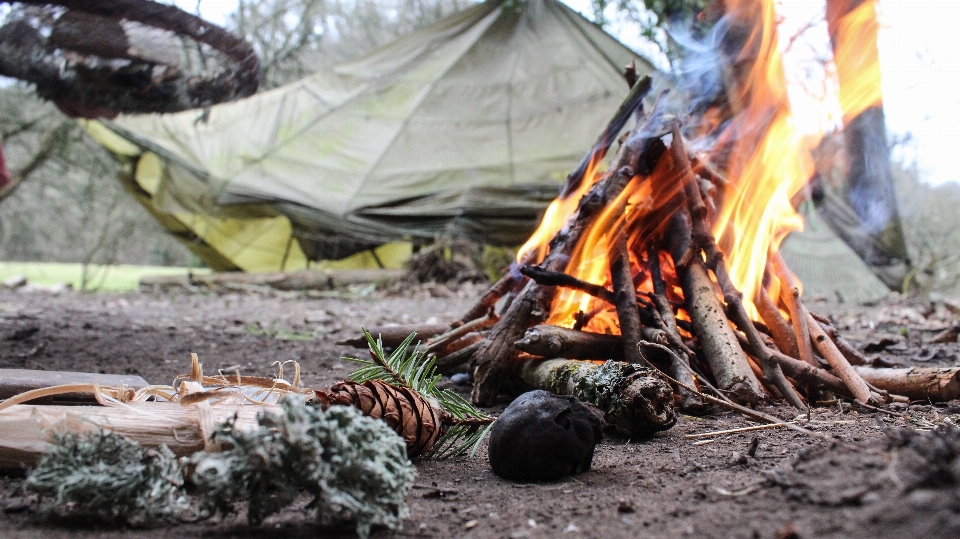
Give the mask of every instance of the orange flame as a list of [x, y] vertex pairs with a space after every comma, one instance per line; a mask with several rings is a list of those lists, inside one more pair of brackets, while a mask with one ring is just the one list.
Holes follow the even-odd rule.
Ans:
[[881, 76], [877, 39], [879, 27], [874, 0], [835, 0], [827, 3], [827, 13], [828, 31], [834, 43], [834, 63], [839, 84], [838, 98], [845, 124], [868, 108], [882, 105]]
[[[551, 240], [566, 224], [575, 212], [581, 199], [600, 178], [597, 168], [600, 160], [594, 153], [584, 175], [584, 179], [576, 190], [566, 197], [559, 197], [553, 200], [545, 212], [538, 227], [524, 245], [518, 251], [516, 260], [520, 263], [541, 263], [545, 257]], [[528, 255], [535, 254], [534, 258], [527, 260]]]
[[[788, 96], [788, 86], [778, 41], [774, 0], [727, 0], [725, 6], [736, 36], [743, 40], [741, 51], [730, 71], [732, 80], [727, 80], [730, 104], [735, 114], [718, 136], [716, 147], [729, 158], [716, 160], [725, 163], [728, 182], [719, 201], [713, 232], [726, 261], [732, 282], [744, 295], [744, 303], [750, 315], [757, 317], [752, 300], [761, 287], [768, 257], [789, 233], [803, 228], [803, 222], [790, 201], [806, 184], [815, 172], [811, 151], [820, 137], [802, 134], [795, 125]], [[609, 253], [612, 239], [622, 230], [628, 230], [633, 274], [644, 270], [647, 242], [683, 203], [682, 184], [668, 151], [648, 176], [633, 177], [622, 194], [591, 223], [572, 252], [565, 272], [582, 280], [607, 287], [611, 284]], [[880, 102], [880, 76], [875, 44], [877, 26], [873, 0], [839, 0], [860, 6], [833, 20], [837, 68], [840, 78], [840, 101], [846, 119]], [[552, 202], [536, 231], [518, 253], [518, 260], [527, 263], [544, 261], [551, 239], [567, 225], [582, 198], [601, 177], [596, 160], [590, 163], [585, 178], [575, 193]], [[564, 288], [557, 290], [547, 323], [569, 327], [574, 324], [577, 313], [590, 313], [591, 319], [584, 329], [604, 333], [620, 333], [615, 308], [582, 292]], [[676, 272], [667, 256], [660, 261], [665, 276], [671, 276], [667, 294], [679, 299], [683, 292], [676, 287]], [[637, 286], [639, 292], [653, 290], [649, 276], [643, 276]], [[872, 45], [872, 53], [862, 54], [865, 40]], [[718, 118], [703, 125], [720, 126]], [[778, 290], [778, 282], [770, 283], [771, 292]], [[681, 310], [677, 318], [688, 319], [687, 314]]]
[[735, 23], [750, 30], [740, 60], [750, 63], [750, 73], [740, 79], [735, 100], [742, 109], [721, 138], [732, 141], [734, 159], [729, 168], [730, 182], [714, 230], [719, 245], [727, 258], [731, 280], [744, 295], [748, 309], [755, 315], [752, 301], [761, 284], [769, 251], [776, 250], [787, 233], [802, 229], [802, 220], [789, 201], [806, 183], [814, 171], [810, 148], [793, 124], [787, 93], [787, 84], [777, 39], [773, 0], [740, 0], [727, 3]]

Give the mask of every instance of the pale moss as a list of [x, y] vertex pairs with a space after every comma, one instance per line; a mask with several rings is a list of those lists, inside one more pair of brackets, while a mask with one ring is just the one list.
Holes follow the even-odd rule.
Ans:
[[53, 437], [53, 450], [42, 457], [35, 468], [29, 472], [24, 488], [53, 503], [46, 509], [65, 515], [74, 515], [137, 526], [177, 518], [188, 506], [187, 499], [182, 490], [183, 478], [178, 460], [166, 447], [156, 450], [145, 449], [136, 442], [112, 433], [100, 431], [79, 435], [71, 433], [56, 433]]
[[[48, 510], [110, 522], [140, 525], [163, 520], [207, 518], [219, 513], [231, 513], [240, 502], [247, 502], [249, 521], [254, 524], [294, 503], [302, 492], [314, 496], [309, 506], [323, 524], [341, 516], [354, 519], [359, 536], [366, 538], [374, 525], [399, 530], [409, 511], [404, 501], [415, 477], [415, 469], [406, 457], [406, 444], [384, 422], [366, 417], [352, 407], [335, 406], [325, 411], [306, 404], [300, 397], [287, 397], [280, 402], [282, 414], [261, 414], [256, 430], [236, 431], [231, 421], [220, 426], [214, 435], [230, 449], [218, 454], [201, 452], [180, 461], [165, 447], [151, 451], [120, 435], [102, 432], [84, 434], [60, 433], [54, 435], [53, 448], [28, 475], [25, 488], [52, 502]], [[190, 511], [191, 503], [200, 507], [199, 515]]]
[[318, 519], [324, 523], [347, 514], [356, 521], [357, 533], [362, 537], [368, 536], [372, 526], [384, 526], [397, 531], [409, 512], [404, 499], [415, 477], [415, 469], [406, 457], [406, 447], [402, 439], [383, 422], [366, 417], [352, 407], [334, 406], [326, 411], [305, 404], [298, 398], [288, 397], [281, 402], [283, 415], [263, 414], [259, 419], [259, 428], [251, 431], [237, 431], [229, 424], [222, 426], [216, 437], [233, 448], [221, 453], [198, 453], [191, 458], [194, 470], [191, 479], [201, 494], [201, 503], [210, 512], [231, 513], [237, 501], [248, 501], [248, 519], [255, 524], [293, 502], [301, 491], [314, 497], [308, 507], [316, 509]]

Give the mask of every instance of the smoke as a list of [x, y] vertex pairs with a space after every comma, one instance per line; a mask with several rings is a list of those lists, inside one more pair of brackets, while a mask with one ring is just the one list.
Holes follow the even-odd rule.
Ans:
[[703, 111], [724, 96], [723, 66], [727, 61], [727, 56], [724, 51], [724, 38], [729, 30], [728, 18], [719, 20], [704, 36], [699, 38], [694, 35], [693, 24], [671, 24], [668, 32], [670, 37], [679, 47], [681, 57], [674, 70], [680, 90], [689, 103], [689, 113], [693, 114]]

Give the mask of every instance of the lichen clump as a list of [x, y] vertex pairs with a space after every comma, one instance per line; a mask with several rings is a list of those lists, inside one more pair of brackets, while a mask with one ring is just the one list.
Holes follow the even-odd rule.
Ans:
[[325, 411], [305, 403], [301, 397], [289, 396], [280, 401], [281, 413], [262, 413], [258, 418], [258, 428], [241, 432], [229, 421], [219, 427], [214, 436], [229, 449], [220, 453], [200, 452], [179, 461], [165, 446], [158, 450], [147, 449], [120, 435], [102, 431], [84, 434], [60, 433], [54, 435], [53, 448], [28, 475], [25, 488], [51, 501], [56, 512], [121, 524], [142, 525], [162, 520], [201, 519], [232, 513], [241, 502], [247, 502], [248, 520], [254, 525], [295, 502], [302, 492], [313, 496], [308, 508], [314, 509], [321, 524], [340, 518], [354, 519], [358, 536], [366, 538], [374, 525], [399, 530], [409, 511], [404, 501], [415, 477], [415, 469], [407, 458], [405, 442], [383, 422], [366, 417], [353, 407], [333, 406]]
[[237, 501], [247, 501], [249, 522], [257, 523], [293, 502], [301, 491], [314, 496], [308, 507], [316, 509], [319, 520], [324, 523], [345, 515], [355, 518], [358, 535], [366, 538], [372, 526], [379, 525], [398, 530], [409, 511], [403, 500], [415, 477], [415, 470], [407, 458], [405, 442], [383, 422], [365, 417], [352, 407], [334, 406], [325, 411], [305, 404], [298, 398], [288, 398], [281, 402], [283, 414], [262, 414], [259, 419], [259, 428], [251, 431], [238, 431], [229, 423], [219, 430], [217, 437], [232, 448], [224, 452], [212, 454], [199, 453], [192, 458], [191, 482], [203, 493], [202, 504], [211, 512], [230, 513]]
[[57, 432], [53, 437], [53, 450], [42, 457], [28, 476], [25, 485], [26, 489], [52, 501], [52, 506], [57, 512], [78, 514], [99, 520], [138, 526], [175, 518], [188, 508], [187, 498], [182, 489], [184, 483], [180, 465], [174, 455], [165, 446], [159, 450], [147, 449], [119, 435], [101, 431], [78, 434]]

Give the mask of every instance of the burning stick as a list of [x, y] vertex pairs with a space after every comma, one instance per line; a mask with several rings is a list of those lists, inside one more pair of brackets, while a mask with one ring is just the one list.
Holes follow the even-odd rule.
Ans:
[[545, 270], [537, 266], [522, 266], [519, 270], [522, 274], [532, 279], [537, 283], [544, 286], [558, 286], [575, 289], [602, 300], [611, 305], [615, 305], [614, 293], [602, 286], [591, 283], [578, 279], [565, 273]]
[[801, 358], [797, 337], [790, 325], [782, 316], [777, 306], [765, 288], [761, 287], [755, 299], [755, 305], [761, 318], [769, 329], [776, 344], [786, 355], [797, 359]]
[[523, 338], [515, 343], [517, 349], [532, 355], [549, 358], [584, 359], [598, 360], [622, 359], [624, 355], [623, 350], [623, 340], [620, 336], [581, 331], [550, 325], [538, 325], [527, 330]]
[[754, 404], [763, 398], [764, 392], [749, 366], [735, 334], [729, 325], [722, 306], [718, 300], [715, 288], [699, 255], [695, 255], [687, 238], [691, 237], [690, 213], [681, 209], [673, 218], [668, 232], [669, 250], [677, 268], [692, 323], [692, 328], [697, 337], [712, 372], [718, 388], [738, 402]]
[[[664, 345], [668, 344], [679, 353], [670, 355], [669, 373], [672, 377], [689, 385], [695, 385], [695, 378], [690, 363], [690, 359], [695, 357], [695, 353], [684, 344], [679, 334], [674, 313], [666, 295], [666, 285], [661, 272], [659, 257], [659, 251], [652, 242], [648, 247], [647, 257], [654, 291], [649, 297], [656, 309], [653, 313], [657, 323], [662, 329], [668, 343], [658, 343]], [[695, 411], [703, 408], [703, 401], [695, 394], [690, 392], [681, 386], [677, 386], [681, 399], [681, 408], [686, 411]], [[657, 343], [657, 339], [651, 338], [645, 334], [644, 340]]]
[[812, 343], [806, 317], [800, 302], [800, 291], [794, 282], [790, 272], [779, 253], [770, 254], [768, 262], [768, 271], [772, 265], [773, 271], [780, 283], [781, 298], [788, 311], [798, 345], [799, 358], [816, 368], [818, 364], [813, 352]]
[[635, 291], [627, 247], [627, 235], [621, 231], [614, 242], [614, 250], [610, 265], [610, 270], [614, 287], [614, 298], [620, 326], [624, 357], [629, 364], [647, 364], [640, 355], [636, 345], [641, 341], [641, 326]]

